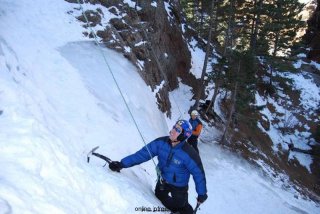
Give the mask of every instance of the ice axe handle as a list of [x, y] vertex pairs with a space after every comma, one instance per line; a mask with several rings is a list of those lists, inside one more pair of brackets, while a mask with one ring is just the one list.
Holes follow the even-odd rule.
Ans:
[[198, 202], [193, 212], [193, 214], [197, 214], [195, 213], [197, 212], [199, 208], [201, 203]]
[[98, 153], [92, 152], [92, 155], [96, 156], [106, 161], [107, 163], [111, 163], [113, 161], [111, 159], [105, 156]]

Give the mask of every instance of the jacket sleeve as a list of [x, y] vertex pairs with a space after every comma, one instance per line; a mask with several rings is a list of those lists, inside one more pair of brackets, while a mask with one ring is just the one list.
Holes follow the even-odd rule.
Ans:
[[157, 141], [152, 141], [141, 149], [135, 153], [126, 157], [121, 160], [121, 162], [124, 168], [127, 168], [136, 165], [140, 164], [149, 160], [158, 154]]
[[190, 160], [186, 163], [186, 166], [189, 171], [192, 175], [195, 183], [196, 191], [198, 194], [199, 195], [204, 195], [207, 193], [206, 182], [205, 173], [200, 159], [198, 160], [197, 161], [197, 162], [192, 159], [188, 159]]
[[202, 130], [203, 125], [202, 124], [198, 124], [196, 128], [194, 128], [196, 129], [192, 131], [192, 135], [199, 136]]

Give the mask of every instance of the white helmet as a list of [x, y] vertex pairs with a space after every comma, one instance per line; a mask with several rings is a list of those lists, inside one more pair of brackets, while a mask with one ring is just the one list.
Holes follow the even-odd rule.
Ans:
[[191, 117], [192, 115], [196, 116], [199, 116], [199, 114], [197, 110], [193, 110], [191, 113]]

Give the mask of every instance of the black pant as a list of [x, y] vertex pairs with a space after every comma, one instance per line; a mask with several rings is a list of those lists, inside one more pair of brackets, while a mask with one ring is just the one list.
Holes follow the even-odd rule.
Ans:
[[[158, 182], [155, 189], [155, 193], [156, 197], [160, 200], [165, 207], [173, 212], [178, 212], [181, 214], [193, 214], [193, 210], [192, 206], [188, 203], [188, 186], [186, 187], [178, 187], [168, 184], [164, 182], [161, 184], [159, 180]], [[171, 193], [171, 196], [169, 196], [169, 193]]]
[[198, 152], [196, 153], [199, 153], [198, 144], [198, 137], [192, 135], [188, 140], [187, 142]]

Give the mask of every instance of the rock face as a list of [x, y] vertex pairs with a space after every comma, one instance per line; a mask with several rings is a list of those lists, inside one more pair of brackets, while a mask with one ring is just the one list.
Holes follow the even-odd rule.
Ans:
[[316, 60], [316, 61], [320, 62], [320, 0], [317, 0], [317, 6], [314, 12], [308, 21], [308, 27], [305, 34], [304, 39], [305, 40], [307, 44], [311, 49], [309, 52], [307, 57], [312, 60]]
[[[135, 5], [129, 5], [119, 0], [88, 0], [87, 2], [91, 4], [98, 5], [107, 9], [115, 18], [110, 19], [109, 24], [102, 24], [104, 15], [101, 9], [84, 11], [91, 28], [101, 24], [104, 28], [95, 32], [101, 41], [108, 47], [123, 53], [138, 69], [139, 74], [150, 87], [153, 90], [157, 89], [156, 94], [158, 105], [161, 111], [166, 112], [169, 117], [171, 113], [170, 111], [171, 105], [168, 96], [168, 92], [174, 89], [178, 86], [178, 76], [185, 82], [194, 82], [189, 80], [195, 77], [188, 72], [191, 66], [191, 55], [188, 49], [187, 44], [182, 36], [183, 35], [181, 22], [182, 18], [179, 2], [171, 0], [165, 1], [137, 0]], [[87, 23], [84, 14], [76, 18], [84, 23], [85, 28], [89, 27]], [[88, 31], [84, 33], [86, 36], [93, 37], [92, 33]], [[66, 0], [71, 3], [77, 3], [77, 0]]]

